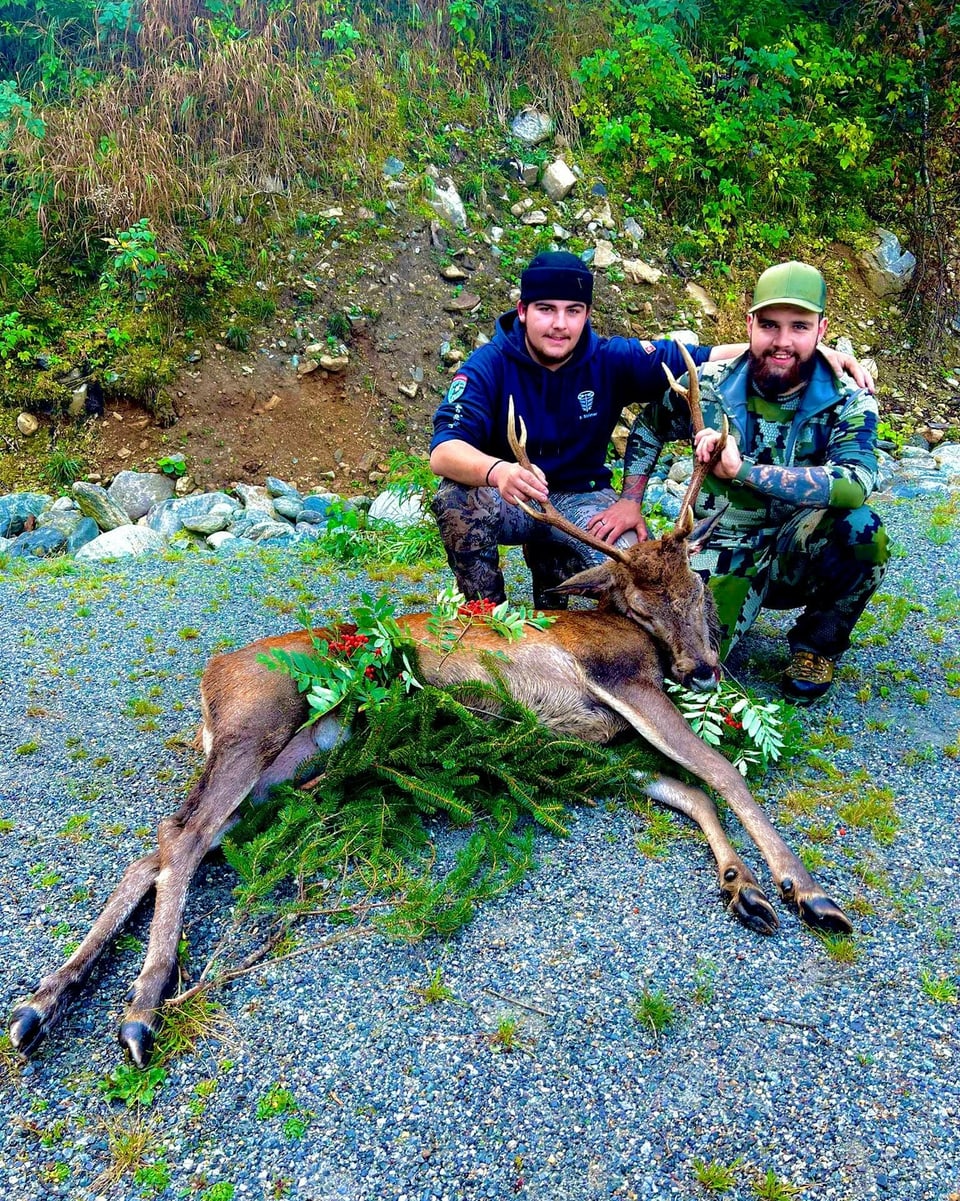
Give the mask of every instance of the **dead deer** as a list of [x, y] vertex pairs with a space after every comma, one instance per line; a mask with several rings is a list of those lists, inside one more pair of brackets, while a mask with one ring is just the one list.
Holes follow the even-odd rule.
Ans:
[[[756, 844], [784, 901], [796, 906], [804, 922], [823, 931], [850, 933], [852, 925], [837, 904], [827, 896], [776, 831], [731, 763], [695, 735], [663, 689], [665, 675], [690, 688], [715, 690], [721, 672], [711, 628], [712, 600], [702, 580], [689, 566], [689, 555], [705, 544], [718, 517], [694, 526], [693, 504], [709, 465], [698, 464], [672, 532], [621, 550], [570, 524], [548, 503], [530, 513], [601, 552], [610, 560], [579, 573], [558, 587], [557, 592], [596, 598], [596, 610], [561, 611], [547, 630], [530, 629], [504, 651], [503, 640], [482, 623], [472, 625], [453, 654], [431, 647], [424, 613], [398, 619], [418, 647], [420, 678], [434, 686], [489, 679], [489, 652], [496, 652], [497, 668], [511, 694], [553, 730], [603, 744], [629, 729], [722, 796]], [[210, 660], [201, 683], [204, 771], [181, 808], [159, 824], [157, 849], [130, 865], [81, 945], [10, 1017], [10, 1038], [20, 1053], [31, 1054], [83, 985], [96, 961], [153, 886], [156, 899], [146, 956], [118, 1033], [120, 1041], [138, 1067], [147, 1064], [155, 1042], [158, 1011], [175, 977], [176, 954], [189, 885], [203, 858], [234, 824], [245, 797], [261, 798], [273, 784], [293, 777], [299, 766], [342, 736], [335, 711], [307, 729], [308, 705], [290, 677], [267, 668], [262, 660], [274, 648], [309, 653], [313, 647], [309, 630], [258, 641]], [[773, 934], [779, 921], [752, 871], [735, 851], [720, 824], [715, 804], [703, 790], [662, 775], [644, 786], [649, 797], [687, 815], [701, 827], [717, 863], [720, 891], [731, 913], [754, 932]], [[685, 391], [696, 429], [700, 424], [696, 371], [689, 361], [690, 385]], [[518, 440], [510, 412], [510, 441], [519, 462], [529, 467], [523, 426]]]

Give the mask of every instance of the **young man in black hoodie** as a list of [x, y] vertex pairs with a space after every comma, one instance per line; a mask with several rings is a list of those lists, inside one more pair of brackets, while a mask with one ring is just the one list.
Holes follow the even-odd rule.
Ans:
[[[597, 336], [589, 323], [594, 277], [577, 255], [557, 250], [537, 255], [522, 274], [518, 308], [499, 317], [493, 340], [470, 355], [457, 372], [435, 416], [429, 465], [442, 479], [432, 506], [458, 587], [467, 599], [506, 599], [498, 552], [501, 545], [523, 545], [533, 576], [534, 605], [559, 607], [563, 600], [546, 596], [551, 586], [603, 559], [602, 554], [527, 516], [515, 502], [549, 500], [569, 520], [607, 542], [627, 546], [648, 535], [640, 504], [647, 480], [631, 480], [631, 489], [619, 497], [612, 488], [605, 454], [624, 405], [657, 403], [664, 390], [664, 364], [678, 377], [686, 370], [675, 341]], [[527, 452], [534, 469], [523, 469], [514, 460], [506, 439], [509, 398], [528, 429]], [[695, 364], [732, 357], [746, 349], [742, 344], [714, 347], [688, 347]], [[837, 359], [850, 370], [851, 359]]]

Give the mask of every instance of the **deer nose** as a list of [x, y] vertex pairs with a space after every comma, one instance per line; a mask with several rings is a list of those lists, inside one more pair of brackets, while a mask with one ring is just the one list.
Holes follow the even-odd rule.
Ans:
[[694, 691], [704, 693], [712, 693], [718, 689], [720, 673], [718, 667], [714, 667], [701, 663], [690, 673], [684, 681], [684, 686]]

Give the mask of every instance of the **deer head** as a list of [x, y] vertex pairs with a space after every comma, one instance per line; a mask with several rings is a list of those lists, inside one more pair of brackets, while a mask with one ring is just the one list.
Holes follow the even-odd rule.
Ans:
[[665, 674], [686, 687], [705, 692], [716, 690], [720, 678], [717, 619], [712, 595], [700, 576], [690, 566], [689, 557], [704, 547], [720, 515], [714, 515], [688, 533], [676, 529], [659, 539], [644, 541], [622, 551], [616, 561], [601, 564], [578, 573], [554, 588], [560, 594], [589, 596], [597, 600], [600, 608], [625, 615], [645, 630], [657, 649]]
[[[673, 530], [659, 539], [648, 540], [624, 549], [597, 538], [563, 517], [548, 500], [540, 510], [524, 502], [517, 502], [526, 513], [600, 552], [613, 561], [580, 572], [553, 589], [560, 594], [589, 596], [597, 600], [601, 609], [618, 612], [636, 622], [650, 637], [658, 651], [665, 673], [682, 685], [701, 691], [714, 691], [720, 682], [718, 625], [712, 595], [690, 565], [690, 555], [704, 549], [722, 514], [722, 509], [697, 524], [692, 509], [703, 482], [722, 450], [728, 434], [725, 421], [722, 436], [709, 463], [696, 463]], [[682, 387], [665, 367], [671, 388], [687, 400], [694, 431], [703, 428], [696, 368], [685, 347], [680, 348], [690, 373], [688, 387]], [[508, 408], [508, 440], [518, 462], [529, 469], [531, 463], [526, 453], [526, 426], [520, 417], [518, 437], [512, 396]]]

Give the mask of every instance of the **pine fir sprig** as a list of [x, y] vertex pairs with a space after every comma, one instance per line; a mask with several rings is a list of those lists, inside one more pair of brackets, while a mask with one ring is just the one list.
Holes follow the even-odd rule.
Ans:
[[[636, 746], [620, 752], [552, 733], [510, 695], [502, 681], [472, 682], [451, 690], [428, 687], [406, 694], [402, 681], [394, 681], [380, 703], [356, 714], [353, 735], [301, 769], [312, 782], [309, 795], [285, 784], [273, 790], [267, 802], [236, 827], [224, 850], [242, 879], [237, 894], [241, 905], [257, 912], [285, 878], [299, 882], [291, 907], [310, 907], [334, 885], [344, 893], [342, 916], [364, 909], [372, 892], [379, 897], [376, 924], [392, 936], [407, 938], [452, 933], [470, 917], [476, 905], [510, 887], [533, 867], [534, 828], [539, 827], [561, 837], [569, 831], [571, 807], [602, 797], [639, 797], [642, 787], [632, 773], [642, 765], [651, 770], [655, 763]], [[442, 815], [456, 825], [472, 824], [475, 829], [448, 872], [436, 872], [436, 818]]]

